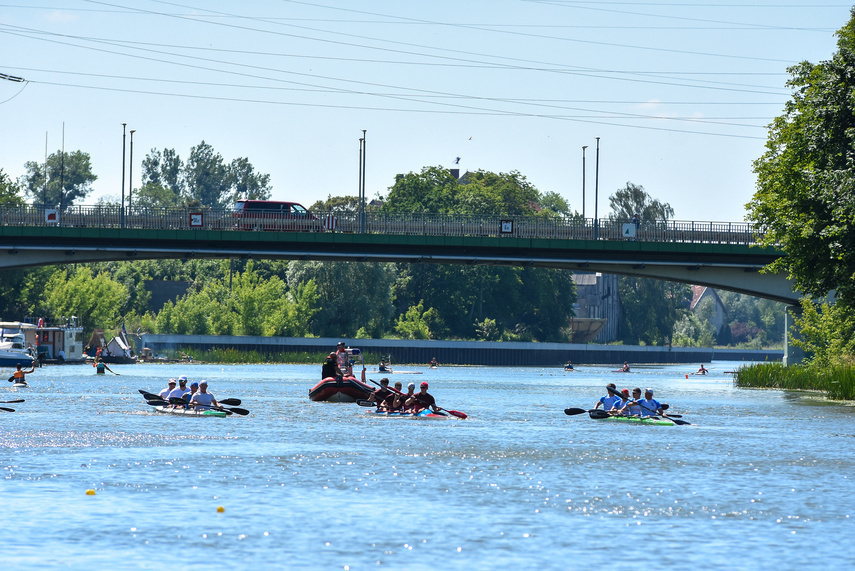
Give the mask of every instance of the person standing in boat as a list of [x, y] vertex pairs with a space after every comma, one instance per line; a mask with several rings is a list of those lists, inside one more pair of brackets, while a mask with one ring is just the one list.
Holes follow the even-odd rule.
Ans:
[[370, 400], [376, 404], [378, 408], [389, 395], [393, 393], [388, 388], [389, 383], [389, 379], [386, 377], [380, 379], [380, 387], [374, 390], [370, 398]]
[[16, 369], [13, 374], [13, 378], [9, 379], [14, 383], [21, 383], [26, 384], [26, 374], [34, 373], [35, 369], [34, 363], [29, 370], [24, 370], [21, 363], [16, 364]]
[[653, 398], [653, 392], [651, 388], [646, 388], [644, 394], [644, 398], [637, 402], [641, 410], [641, 416], [644, 417], [663, 415], [662, 405], [658, 401]]
[[607, 391], [607, 395], [600, 398], [595, 407], [596, 410], [602, 405], [604, 411], [612, 411], [613, 409], [620, 408], [622, 400], [621, 399], [614, 383], [610, 383], [606, 385]]
[[347, 352], [346, 347], [344, 342], [339, 342], [337, 346], [336, 357], [338, 366], [340, 370], [348, 375], [352, 375], [352, 370], [351, 366], [349, 362], [349, 356]]
[[192, 396], [190, 403], [191, 406], [198, 409], [209, 409], [213, 407], [219, 407], [219, 404], [211, 393], [207, 392], [208, 384], [206, 380], [201, 380], [199, 383], [199, 391]]
[[430, 408], [434, 413], [439, 412], [436, 406], [434, 397], [427, 392], [428, 386], [427, 382], [423, 381], [420, 385], [420, 392], [415, 394], [407, 400], [406, 406], [413, 408], [413, 412], [417, 414], [418, 413], [426, 408]]
[[336, 361], [336, 353], [332, 351], [322, 365], [322, 380], [328, 378], [336, 378], [334, 379], [339, 380], [344, 376]]

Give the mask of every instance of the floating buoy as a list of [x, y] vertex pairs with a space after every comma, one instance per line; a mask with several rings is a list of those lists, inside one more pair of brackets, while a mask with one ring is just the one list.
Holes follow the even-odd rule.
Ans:
[[87, 489], [85, 493], [87, 494], [85, 495], [94, 496], [96, 493], [97, 492], [93, 489]]
[[685, 378], [688, 379], [689, 375], [687, 374], [686, 373]]
[[224, 513], [225, 509], [223, 506], [218, 506], [217, 508], [217, 512], [220, 513]]

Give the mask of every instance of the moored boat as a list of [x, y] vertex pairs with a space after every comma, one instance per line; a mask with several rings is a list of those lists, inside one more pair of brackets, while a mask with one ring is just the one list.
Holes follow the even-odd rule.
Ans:
[[20, 363], [23, 367], [30, 367], [34, 362], [33, 340], [35, 340], [35, 325], [19, 322], [0, 322], [0, 367], [14, 367]]
[[227, 412], [216, 410], [204, 410], [184, 408], [177, 408], [170, 406], [158, 406], [156, 407], [151, 407], [156, 411], [162, 413], [186, 416], [209, 417], [225, 417], [229, 414]]

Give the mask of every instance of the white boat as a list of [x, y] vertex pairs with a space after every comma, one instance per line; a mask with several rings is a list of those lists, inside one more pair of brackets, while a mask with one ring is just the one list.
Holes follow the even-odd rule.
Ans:
[[16, 367], [19, 363], [24, 368], [28, 368], [33, 365], [34, 359], [33, 353], [27, 347], [27, 330], [35, 331], [35, 326], [18, 322], [0, 322], [0, 367]]
[[29, 387], [28, 383], [24, 382], [16, 382], [12, 384], [13, 389], [14, 388], [25, 388]]

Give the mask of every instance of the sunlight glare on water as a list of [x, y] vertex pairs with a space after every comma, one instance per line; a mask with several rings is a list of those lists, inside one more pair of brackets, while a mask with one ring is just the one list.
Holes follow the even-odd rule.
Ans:
[[[813, 395], [733, 388], [729, 372], [739, 364], [712, 363], [710, 376], [686, 376], [692, 366], [637, 367], [632, 374], [614, 374], [606, 367], [582, 367], [569, 374], [558, 368], [416, 367], [441, 406], [467, 413], [470, 419], [419, 420], [372, 417], [356, 404], [313, 403], [306, 397], [320, 370], [313, 366], [116, 365], [121, 376], [96, 377], [88, 366], [44, 367], [31, 375], [29, 389], [3, 388], [0, 399], [26, 398], [0, 417], [0, 458], [5, 531], [0, 537], [3, 568], [64, 567], [76, 569], [162, 567], [165, 559], [186, 568], [225, 567], [359, 569], [378, 566], [409, 569], [509, 567], [531, 569], [613, 565], [629, 550], [641, 549], [644, 561], [684, 568], [851, 568], [855, 559], [849, 550], [837, 550], [832, 560], [817, 560], [814, 547], [833, 537], [853, 537], [853, 407], [825, 402]], [[628, 387], [655, 388], [655, 396], [692, 425], [667, 427], [617, 424], [562, 413], [565, 407], [593, 408], [609, 380]], [[159, 392], [168, 377], [207, 378], [214, 396], [239, 398], [251, 415], [222, 418], [188, 418], [154, 413], [137, 391]]]

